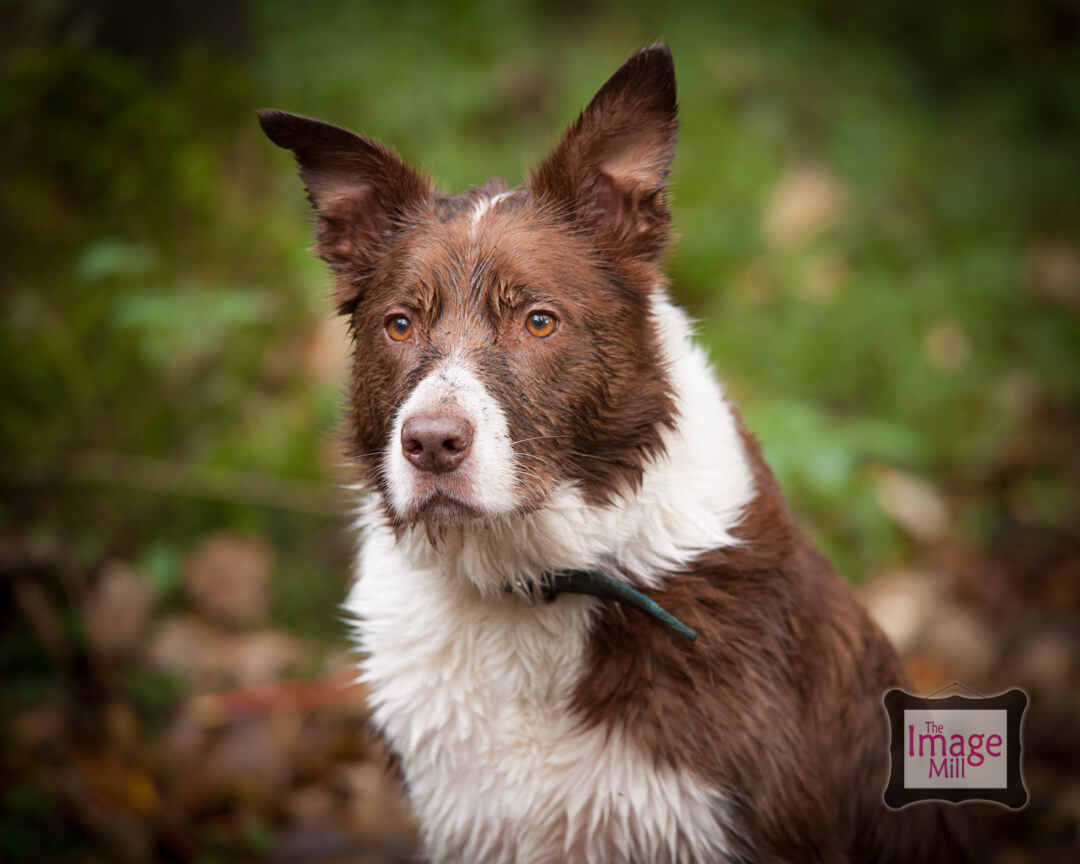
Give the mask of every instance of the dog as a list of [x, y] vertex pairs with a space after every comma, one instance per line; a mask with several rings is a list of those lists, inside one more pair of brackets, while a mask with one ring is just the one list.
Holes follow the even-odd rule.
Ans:
[[889, 862], [970, 860], [971, 833], [959, 808], [927, 803], [892, 813], [881, 803], [889, 757], [882, 693], [906, 680], [894, 650], [832, 568], [795, 525], [756, 443], [718, 383], [684, 313], [671, 301], [660, 263], [670, 226], [666, 181], [678, 131], [672, 55], [662, 42], [635, 53], [616, 71], [524, 184], [512, 189], [496, 179], [462, 194], [444, 195], [387, 147], [337, 126], [275, 110], [260, 112], [261, 126], [274, 143], [293, 152], [317, 218], [317, 252], [335, 273], [333, 300], [350, 325], [356, 355], [349, 404], [352, 460], [369, 495], [363, 518], [365, 538], [347, 608], [356, 618], [373, 720], [399, 761], [427, 854], [433, 862]]

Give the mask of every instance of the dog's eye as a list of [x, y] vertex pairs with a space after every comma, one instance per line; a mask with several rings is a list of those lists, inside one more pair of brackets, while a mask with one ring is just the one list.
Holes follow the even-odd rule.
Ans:
[[557, 328], [558, 320], [555, 316], [547, 312], [537, 311], [529, 314], [526, 320], [525, 325], [528, 332], [535, 337], [540, 338], [545, 338], [551, 335]]
[[385, 329], [392, 340], [401, 342], [408, 339], [412, 332], [413, 327], [409, 318], [403, 315], [395, 315], [388, 318], [385, 325]]

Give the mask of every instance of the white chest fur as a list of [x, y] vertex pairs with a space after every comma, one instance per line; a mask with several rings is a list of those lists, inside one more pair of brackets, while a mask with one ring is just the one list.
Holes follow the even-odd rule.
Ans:
[[652, 862], [715, 861], [724, 859], [723, 801], [690, 774], [659, 765], [612, 729], [581, 728], [569, 710], [569, 701], [581, 671], [589, 621], [598, 600], [568, 594], [555, 603], [534, 608], [513, 597], [481, 597], [473, 587], [437, 571], [411, 569], [393, 545], [389, 532], [376, 527], [367, 539], [361, 561], [361, 576], [346, 605], [360, 616], [360, 641], [369, 655], [363, 665], [375, 721], [402, 757], [413, 805], [422, 824], [427, 850], [435, 862]]

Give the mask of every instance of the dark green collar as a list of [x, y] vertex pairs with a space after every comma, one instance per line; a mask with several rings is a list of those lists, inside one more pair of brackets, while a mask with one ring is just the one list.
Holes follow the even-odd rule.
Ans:
[[[695, 640], [699, 634], [644, 594], [618, 579], [598, 571], [586, 570], [560, 570], [546, 573], [543, 579], [542, 596], [550, 603], [561, 593], [571, 593], [588, 595], [617, 600], [639, 610], [661, 622], [688, 639]], [[512, 592], [513, 588], [507, 584], [505, 591]]]

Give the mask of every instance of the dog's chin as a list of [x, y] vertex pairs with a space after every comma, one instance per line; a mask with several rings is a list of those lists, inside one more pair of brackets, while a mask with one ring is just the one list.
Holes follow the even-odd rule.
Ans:
[[463, 527], [480, 522], [526, 514], [541, 508], [548, 497], [540, 491], [524, 491], [509, 509], [493, 509], [488, 503], [443, 484], [436, 483], [416, 494], [405, 513], [398, 511], [398, 519], [407, 524], [424, 524], [430, 527]]
[[481, 519], [487, 514], [475, 504], [461, 497], [441, 489], [436, 489], [423, 496], [413, 509], [412, 516], [415, 521], [441, 526], [460, 525]]

